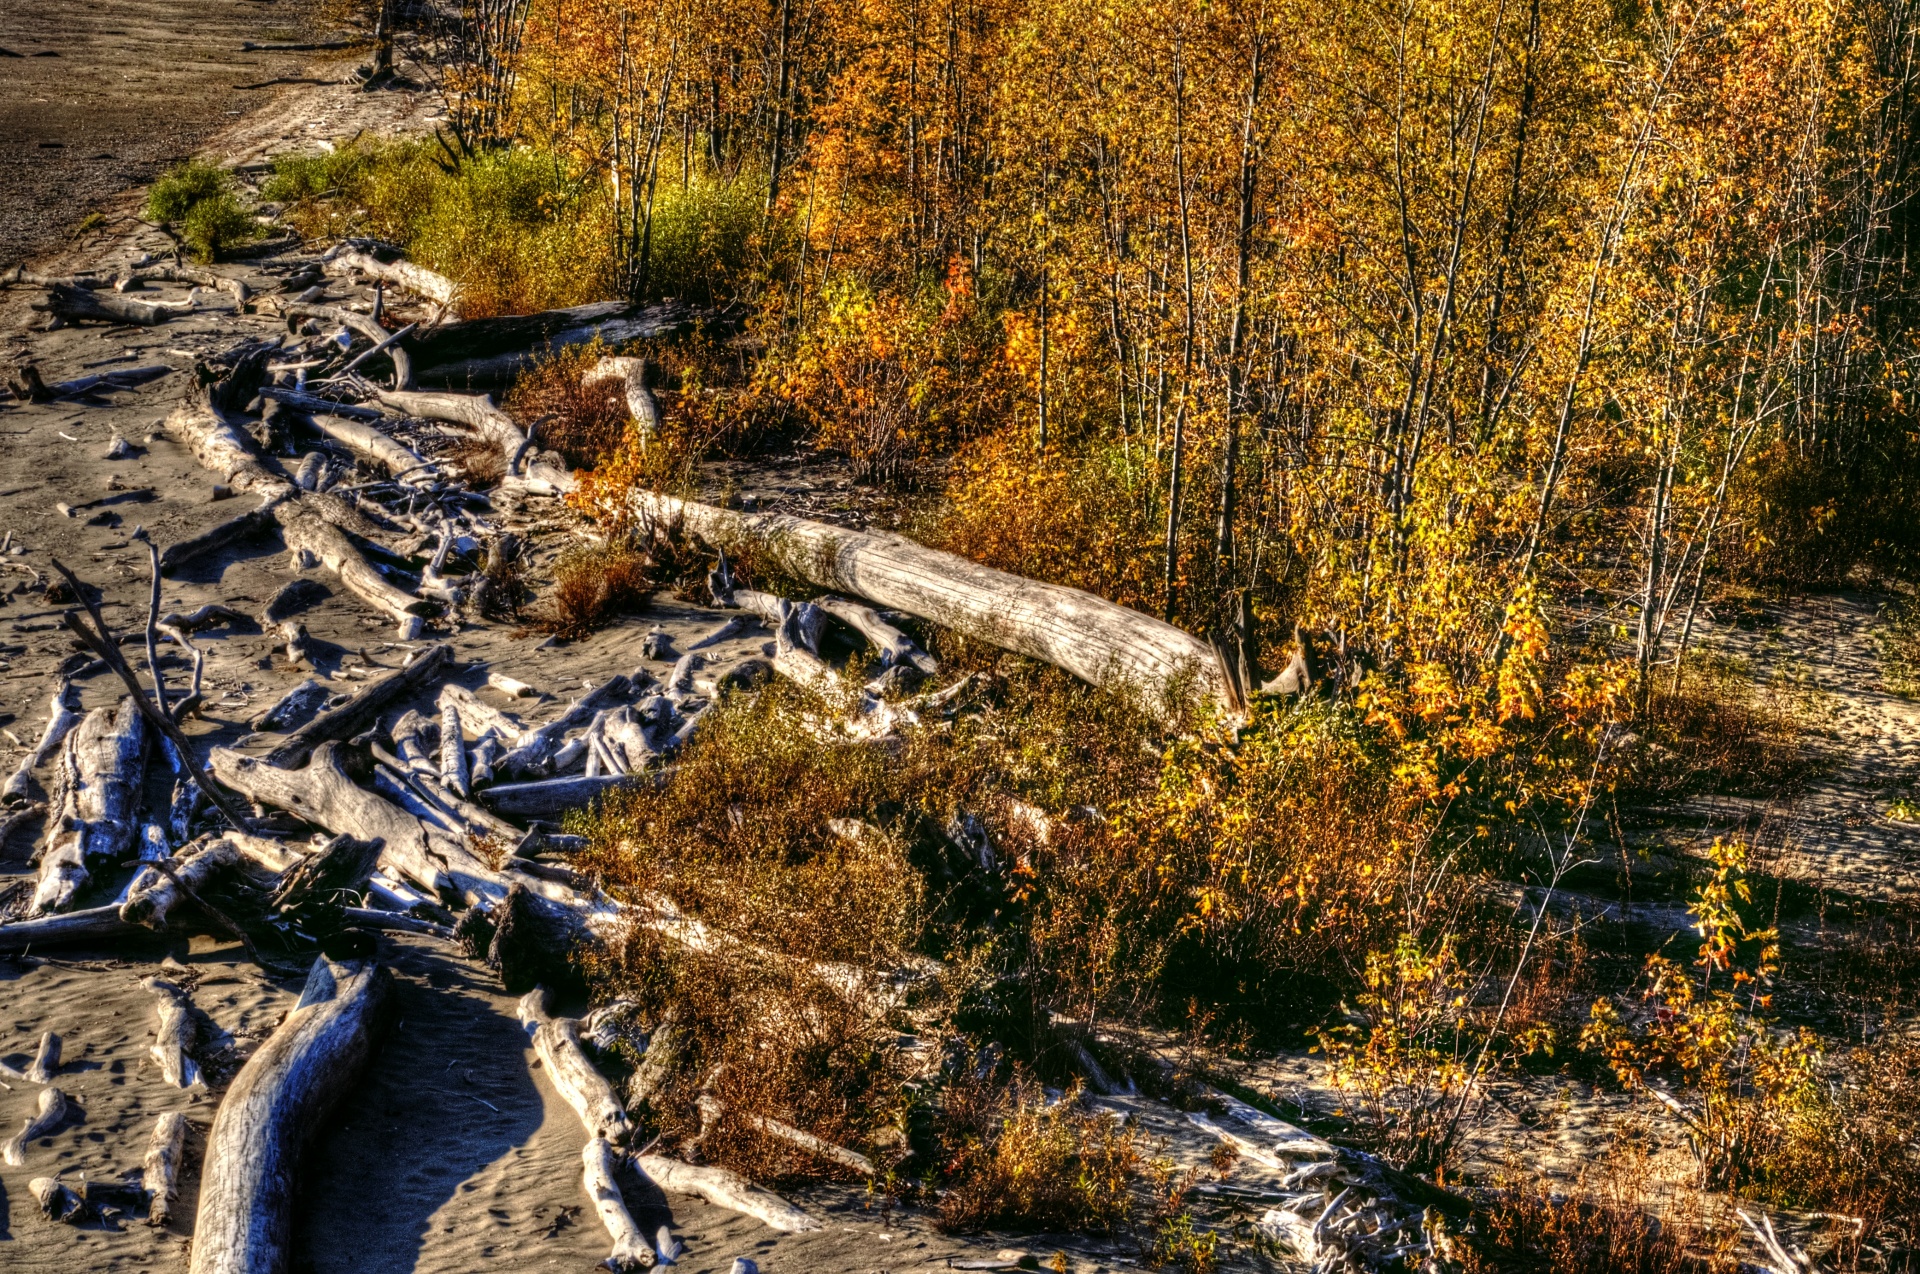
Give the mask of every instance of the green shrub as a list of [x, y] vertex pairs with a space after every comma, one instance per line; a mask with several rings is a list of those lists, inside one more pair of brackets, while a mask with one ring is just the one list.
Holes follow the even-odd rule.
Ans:
[[173, 168], [154, 183], [148, 192], [147, 215], [152, 220], [165, 223], [181, 222], [196, 203], [231, 191], [231, 180], [228, 174], [216, 166], [199, 161], [189, 160]]
[[198, 161], [188, 161], [169, 171], [150, 188], [147, 205], [148, 216], [153, 220], [177, 226], [180, 237], [198, 260], [212, 261], [222, 252], [258, 237], [258, 226], [233, 190], [231, 176], [218, 167]]
[[656, 196], [647, 287], [647, 294], [709, 304], [734, 299], [744, 290], [753, 266], [755, 239], [762, 227], [762, 188], [744, 177], [730, 180], [704, 176], [684, 185], [663, 185]]

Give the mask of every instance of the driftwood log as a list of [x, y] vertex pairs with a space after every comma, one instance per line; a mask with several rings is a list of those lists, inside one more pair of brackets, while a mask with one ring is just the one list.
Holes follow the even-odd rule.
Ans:
[[293, 302], [280, 305], [281, 312], [289, 321], [289, 326], [297, 326], [299, 320], [310, 319], [322, 324], [336, 325], [356, 333], [382, 349], [391, 360], [395, 373], [395, 388], [406, 389], [412, 384], [411, 361], [404, 345], [391, 343], [393, 334], [372, 317], [343, 307]]
[[610, 347], [636, 340], [666, 336], [686, 328], [695, 317], [690, 309], [673, 303], [637, 309], [620, 302], [605, 302], [527, 315], [474, 320], [444, 325], [412, 343], [418, 381], [458, 389], [503, 386], [542, 358], [567, 347], [598, 340]]
[[151, 936], [151, 931], [122, 919], [119, 905], [109, 905], [19, 921], [0, 925], [0, 952], [25, 951], [40, 947], [72, 943], [117, 942], [130, 937]]
[[752, 1216], [773, 1229], [784, 1232], [806, 1232], [820, 1229], [822, 1224], [796, 1206], [729, 1170], [711, 1165], [694, 1165], [660, 1155], [644, 1154], [633, 1159], [634, 1166], [663, 1189], [694, 1194], [717, 1206]]
[[519, 1001], [518, 1015], [555, 1087], [580, 1118], [590, 1136], [624, 1146], [632, 1134], [632, 1124], [608, 1081], [597, 1071], [581, 1049], [577, 1019], [553, 1017], [549, 1011], [550, 991], [538, 986]]
[[57, 1179], [43, 1177], [31, 1179], [27, 1186], [45, 1220], [75, 1224], [82, 1218], [85, 1204], [81, 1197]]
[[380, 712], [395, 699], [404, 697], [440, 678], [452, 655], [452, 647], [444, 642], [417, 651], [410, 662], [403, 668], [386, 671], [362, 685], [345, 704], [324, 710], [292, 733], [265, 758], [270, 765], [285, 768], [303, 764], [321, 742], [347, 739], [373, 727]]
[[371, 424], [323, 412], [309, 413], [308, 418], [319, 432], [363, 457], [383, 466], [396, 481], [416, 485], [429, 478], [430, 463], [407, 447]]
[[582, 387], [611, 382], [619, 384], [644, 449], [659, 432], [660, 415], [657, 403], [647, 383], [649, 367], [645, 359], [628, 356], [609, 356], [601, 359], [581, 377]]
[[89, 859], [107, 857], [117, 862], [132, 842], [147, 748], [146, 720], [131, 695], [115, 709], [95, 708], [68, 737], [63, 751], [59, 788], [49, 822], [50, 836], [41, 860], [40, 879], [32, 900], [33, 915], [70, 910], [77, 894], [90, 878]]
[[627, 1209], [615, 1178], [616, 1158], [608, 1140], [596, 1136], [591, 1139], [583, 1151], [583, 1181], [587, 1194], [612, 1241], [612, 1251], [603, 1264], [615, 1274], [652, 1267], [656, 1260], [656, 1253], [647, 1242]]
[[24, 1074], [28, 1082], [44, 1085], [50, 1083], [59, 1070], [63, 1044], [62, 1037], [55, 1032], [47, 1031], [42, 1033], [38, 1043], [35, 1056]]
[[174, 317], [193, 312], [192, 302], [173, 303], [146, 301], [110, 292], [97, 292], [61, 283], [52, 283], [43, 301], [35, 303], [33, 307], [70, 322], [85, 321], [152, 326], [162, 324]]
[[403, 259], [385, 263], [368, 253], [344, 245], [330, 251], [321, 258], [322, 269], [330, 275], [345, 276], [357, 273], [394, 285], [448, 308], [456, 307], [459, 297], [459, 287], [446, 276]]
[[12, 803], [27, 800], [30, 774], [59, 748], [70, 731], [82, 719], [75, 703], [70, 678], [61, 678], [53, 693], [48, 722], [37, 744], [0, 789], [0, 800]]
[[229, 1086], [209, 1134], [189, 1274], [278, 1274], [288, 1268], [297, 1171], [303, 1150], [319, 1124], [352, 1085], [371, 1054], [391, 991], [391, 978], [384, 967], [368, 962], [331, 963], [322, 958], [313, 965], [301, 998], [272, 1037], [256, 1051]]
[[56, 1087], [49, 1086], [42, 1089], [38, 1097], [36, 1113], [27, 1119], [19, 1132], [0, 1146], [0, 1161], [17, 1168], [24, 1163], [25, 1150], [29, 1143], [52, 1132], [65, 1118], [67, 1111], [67, 1100], [64, 1093]]
[[178, 1112], [165, 1112], [158, 1118], [144, 1158], [142, 1184], [149, 1197], [148, 1225], [163, 1226], [170, 1221], [179, 1196], [179, 1180], [185, 1155], [186, 1117]]
[[623, 513], [664, 529], [679, 526], [724, 551], [746, 546], [772, 568], [953, 629], [969, 637], [1051, 663], [1094, 685], [1132, 684], [1145, 693], [1150, 707], [1181, 696], [1231, 710], [1236, 699], [1212, 645], [1171, 625], [1080, 590], [1025, 579], [917, 543], [893, 533], [856, 531], [786, 515], [744, 513], [637, 489], [624, 496]]
[[197, 893], [221, 872], [238, 864], [242, 856], [237, 846], [223, 839], [184, 847], [169, 865], [172, 871], [163, 872], [151, 866], [143, 867], [130, 884], [126, 900], [121, 904], [120, 915], [123, 920], [157, 930], [167, 925], [175, 907], [188, 899], [188, 890]]
[[199, 1067], [190, 1055], [197, 1034], [187, 993], [173, 982], [157, 977], [149, 977], [141, 980], [141, 986], [156, 997], [158, 1020], [155, 1042], [150, 1048], [150, 1055], [159, 1066], [165, 1083], [177, 1088], [187, 1088], [202, 1083]]

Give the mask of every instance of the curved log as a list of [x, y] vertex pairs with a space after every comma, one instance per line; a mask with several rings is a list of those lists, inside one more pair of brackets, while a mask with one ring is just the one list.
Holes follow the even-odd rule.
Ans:
[[59, 748], [71, 730], [82, 719], [74, 704], [70, 678], [62, 678], [56, 686], [52, 699], [49, 720], [38, 743], [0, 789], [0, 799], [10, 804], [26, 800], [31, 773]]
[[465, 425], [499, 447], [511, 462], [528, 441], [526, 435], [505, 411], [495, 405], [490, 395], [475, 395], [414, 391], [377, 391], [376, 398], [383, 405], [410, 416]]
[[805, 1232], [821, 1229], [821, 1223], [781, 1197], [753, 1184], [738, 1174], [716, 1166], [690, 1164], [663, 1156], [647, 1154], [634, 1158], [634, 1165], [663, 1189], [698, 1195], [714, 1205], [754, 1217], [773, 1229], [784, 1232]]
[[0, 1161], [17, 1168], [24, 1163], [25, 1150], [29, 1143], [52, 1132], [63, 1120], [67, 1111], [66, 1096], [59, 1088], [49, 1086], [40, 1090], [36, 1113], [27, 1120], [20, 1131], [0, 1146]]
[[428, 461], [372, 424], [322, 412], [314, 412], [307, 417], [318, 431], [362, 456], [384, 467], [392, 477], [406, 485], [419, 485], [427, 480], [430, 465]]
[[133, 841], [147, 741], [144, 717], [130, 695], [114, 710], [103, 708], [92, 710], [68, 738], [63, 752], [60, 789], [49, 820], [49, 839], [41, 860], [41, 876], [32, 901], [32, 915], [69, 910], [76, 895], [90, 878], [88, 859], [111, 856], [116, 862]]
[[391, 977], [383, 967], [369, 962], [330, 963], [323, 958], [314, 964], [301, 998], [272, 1037], [251, 1057], [229, 1087], [209, 1134], [189, 1274], [279, 1274], [288, 1268], [295, 1180], [301, 1152], [321, 1121], [350, 1087], [370, 1056], [391, 990]]
[[628, 409], [634, 421], [644, 448], [659, 433], [660, 417], [657, 403], [647, 384], [647, 364], [645, 359], [628, 356], [603, 357], [582, 375], [581, 382], [583, 387], [611, 380], [621, 383]]
[[890, 533], [856, 531], [787, 515], [744, 513], [637, 489], [626, 495], [624, 513], [665, 528], [677, 525], [724, 551], [747, 544], [770, 568], [949, 627], [962, 634], [1058, 666], [1092, 685], [1131, 684], [1146, 692], [1148, 707], [1159, 708], [1169, 698], [1187, 698], [1227, 710], [1234, 701], [1231, 685], [1211, 644], [1174, 626], [1080, 590], [1024, 579]]
[[591, 1137], [623, 1145], [631, 1138], [632, 1124], [609, 1084], [587, 1058], [579, 1043], [578, 1020], [551, 1016], [549, 1010], [551, 995], [545, 987], [537, 987], [519, 1000], [518, 1015], [557, 1090], [576, 1112]]
[[880, 656], [885, 666], [908, 665], [929, 676], [937, 674], [939, 670], [938, 662], [902, 631], [884, 620], [871, 608], [845, 598], [828, 596], [815, 599], [814, 604], [818, 609], [839, 620], [860, 634]]

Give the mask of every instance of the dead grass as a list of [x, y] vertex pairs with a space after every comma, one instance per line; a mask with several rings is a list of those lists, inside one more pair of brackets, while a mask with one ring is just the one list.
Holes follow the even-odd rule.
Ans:
[[445, 458], [458, 465], [467, 479], [469, 485], [477, 489], [490, 489], [498, 485], [507, 475], [507, 458], [498, 444], [487, 439], [469, 435], [454, 438], [444, 452]]
[[641, 609], [653, 595], [648, 562], [643, 554], [619, 545], [573, 548], [562, 555], [554, 564], [554, 583], [546, 593], [532, 627], [567, 639], [578, 639], [599, 630], [619, 614]]
[[588, 386], [581, 384], [583, 375], [611, 351], [597, 342], [565, 348], [541, 360], [519, 378], [505, 399], [506, 409], [525, 426], [540, 445], [559, 452], [571, 467], [592, 469], [617, 449], [626, 437], [631, 421], [620, 382], [608, 380]]
[[970, 1232], [1002, 1226], [1063, 1231], [1111, 1231], [1126, 1225], [1133, 1212], [1132, 1184], [1145, 1166], [1137, 1136], [1108, 1113], [1090, 1113], [1079, 1106], [1077, 1089], [1052, 1102], [1033, 1078], [1019, 1075], [1005, 1085], [970, 1073], [946, 1088], [941, 1113], [941, 1175], [947, 1183], [939, 1197], [939, 1225], [949, 1231]]

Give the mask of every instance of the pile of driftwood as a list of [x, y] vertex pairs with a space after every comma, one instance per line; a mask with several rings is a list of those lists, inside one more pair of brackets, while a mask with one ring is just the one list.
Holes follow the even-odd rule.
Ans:
[[[583, 1184], [612, 1237], [615, 1270], [673, 1259], [672, 1237], [640, 1235], [613, 1179], [625, 1167], [787, 1230], [812, 1228], [806, 1213], [722, 1169], [632, 1150], [627, 1113], [581, 1047], [581, 1023], [553, 1016], [544, 987], [566, 974], [569, 954], [635, 924], [698, 950], [763, 951], [684, 916], [665, 898], [618, 902], [554, 858], [581, 848], [551, 820], [620, 786], [655, 782], [720, 697], [780, 676], [818, 695], [817, 731], [880, 744], [928, 715], [954, 712], [971, 682], [923, 690], [940, 665], [905, 631], [910, 616], [1058, 665], [1093, 683], [1128, 682], [1170, 707], [1183, 698], [1231, 716], [1246, 706], [1245, 678], [1208, 642], [1085, 593], [1003, 574], [894, 536], [738, 512], [636, 490], [597, 512], [624, 529], [698, 536], [718, 552], [707, 586], [723, 620], [681, 650], [656, 630], [645, 653], [674, 664], [664, 680], [640, 666], [537, 721], [514, 710], [531, 688], [500, 671], [488, 676], [493, 701], [458, 683], [456, 654], [430, 627], [491, 616], [538, 502], [573, 490], [574, 476], [486, 395], [415, 390], [422, 366], [465, 384], [512, 374], [539, 348], [657, 333], [685, 317], [609, 306], [502, 320], [446, 322], [458, 290], [431, 272], [348, 245], [324, 256], [275, 263], [286, 278], [273, 296], [178, 266], [135, 269], [115, 280], [7, 278], [47, 287], [46, 309], [61, 321], [162, 322], [219, 290], [235, 310], [278, 313], [286, 330], [244, 340], [195, 368], [195, 384], [164, 426], [208, 471], [217, 496], [247, 497], [252, 506], [192, 541], [150, 549], [153, 588], [143, 633], [111, 632], [85, 583], [57, 564], [78, 607], [64, 621], [96, 659], [52, 688], [45, 733], [0, 794], [18, 817], [35, 811], [32, 774], [57, 757], [30, 918], [0, 926], [0, 952], [196, 929], [235, 936], [268, 971], [288, 977], [310, 963], [300, 1003], [227, 1088], [208, 1139], [192, 1263], [194, 1272], [282, 1268], [300, 1145], [375, 1048], [389, 981], [362, 930], [402, 930], [466, 946], [500, 970], [550, 1076], [584, 1122]], [[160, 577], [239, 538], [273, 530], [283, 538], [296, 572], [322, 568], [396, 626], [407, 657], [397, 666], [365, 666], [353, 692], [310, 678], [252, 721], [259, 746], [198, 757], [179, 724], [204, 708], [197, 631], [256, 621], [279, 636], [292, 663], [312, 658], [302, 616], [319, 590], [297, 578], [252, 618], [220, 605], [161, 615]], [[1433, 1240], [1374, 1191], [1369, 1213], [1341, 1195], [1306, 1226], [1314, 1250], [1404, 1255]], [[155, 977], [155, 1058], [170, 1083], [201, 1083], [189, 992]], [[738, 585], [725, 554], [737, 545], [832, 593], [798, 602]], [[155, 1130], [144, 1187], [156, 1223], [171, 1214], [184, 1127], [170, 1115]], [[619, 384], [642, 427], [658, 420], [642, 362], [610, 357], [590, 374]], [[848, 994], [883, 1004], [903, 974], [838, 966], [816, 970]], [[761, 1116], [760, 1131], [871, 1174], [866, 1157]], [[65, 1219], [110, 1206], [50, 1180], [34, 1187], [47, 1216]], [[126, 691], [115, 705], [79, 711], [72, 681], [108, 671]], [[6, 1148], [10, 1162], [60, 1119], [65, 1099], [49, 1084], [39, 1116]], [[329, 305], [323, 279], [372, 278], [370, 305]], [[169, 641], [193, 658], [192, 682], [169, 687], [156, 654]], [[186, 280], [196, 291], [181, 305], [128, 300], [149, 283]], [[168, 810], [142, 812], [143, 782], [155, 763], [173, 780]], [[112, 902], [78, 908], [102, 872], [137, 868]], [[708, 651], [762, 630], [761, 653], [714, 663]], [[870, 649], [875, 661], [851, 679], [829, 661], [834, 650]], [[145, 684], [119, 652], [124, 638], [146, 647]]]

